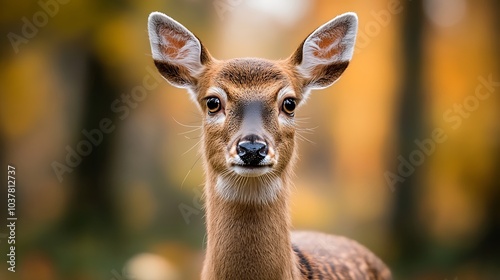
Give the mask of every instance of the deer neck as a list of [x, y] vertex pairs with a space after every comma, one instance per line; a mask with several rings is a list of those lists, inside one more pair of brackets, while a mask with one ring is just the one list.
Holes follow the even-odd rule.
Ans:
[[[288, 178], [281, 178], [279, 188], [275, 199], [267, 203], [243, 203], [224, 199], [217, 191], [217, 176], [209, 169], [207, 173], [209, 179], [205, 188], [206, 200], [207, 238], [207, 253], [203, 271], [203, 280], [226, 279], [296, 279], [298, 275], [298, 267], [292, 249], [290, 237], [290, 216], [288, 202], [289, 191], [286, 184]], [[251, 188], [272, 188], [277, 186], [269, 186], [263, 181], [258, 184], [254, 182], [247, 182]], [[233, 186], [236, 187], [246, 187], [245, 185]]]

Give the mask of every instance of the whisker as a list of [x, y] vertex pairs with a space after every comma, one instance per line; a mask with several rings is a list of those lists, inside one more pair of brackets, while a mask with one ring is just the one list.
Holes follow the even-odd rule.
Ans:
[[199, 125], [195, 126], [196, 125], [189, 125], [183, 124], [175, 119], [174, 117], [171, 118], [178, 124], [185, 127], [194, 128], [200, 128], [203, 126]]
[[181, 156], [183, 156], [195, 148], [195, 147], [199, 145], [201, 141], [201, 139], [189, 149], [182, 154]]
[[304, 116], [306, 117], [295, 117], [296, 120], [308, 120], [312, 118], [310, 117]]
[[181, 189], [182, 189], [185, 182], [192, 170], [201, 157], [201, 155], [199, 155], [197, 159], [195, 161], [191, 167], [188, 171], [183, 180], [181, 184]]
[[183, 135], [194, 132], [201, 129], [201, 126], [200, 126], [196, 128], [194, 128], [194, 129], [179, 133], [177, 134], [179, 135]]
[[295, 117], [294, 121], [298, 123], [308, 123], [308, 122], [310, 119], [310, 117]]
[[302, 135], [298, 132], [297, 131], [297, 135], [299, 139], [305, 141], [314, 145], [316, 145], [316, 143], [314, 142]]
[[310, 134], [314, 133], [315, 131], [318, 127], [317, 125], [316, 127], [308, 128], [296, 127], [296, 131], [298, 131]]

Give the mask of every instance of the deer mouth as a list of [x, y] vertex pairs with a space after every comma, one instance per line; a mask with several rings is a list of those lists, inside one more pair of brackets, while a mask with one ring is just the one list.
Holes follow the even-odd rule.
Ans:
[[232, 170], [237, 174], [241, 176], [248, 177], [256, 177], [264, 175], [272, 171], [272, 165], [268, 164], [251, 165], [245, 164], [235, 164], [233, 165], [232, 166]]
[[264, 159], [257, 163], [247, 163], [238, 157], [234, 157], [229, 160], [230, 169], [235, 173], [241, 176], [250, 177], [256, 177], [261, 176], [267, 173], [271, 172], [274, 165], [273, 161], [268, 157], [264, 158]]

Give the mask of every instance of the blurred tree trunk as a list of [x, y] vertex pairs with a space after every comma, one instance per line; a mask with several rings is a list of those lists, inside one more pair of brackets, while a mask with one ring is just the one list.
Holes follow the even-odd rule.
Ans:
[[[87, 156], [82, 156], [81, 164], [75, 168], [71, 175], [74, 183], [74, 189], [69, 208], [63, 226], [68, 231], [72, 234], [88, 230], [93, 233], [106, 235], [111, 233], [102, 230], [117, 230], [117, 221], [110, 183], [110, 165], [112, 161], [112, 140], [116, 132], [107, 134], [103, 133], [102, 142], [98, 145], [92, 145], [92, 152]], [[110, 109], [110, 105], [118, 94], [119, 90], [107, 77], [104, 66], [93, 49], [81, 49], [80, 53], [71, 52], [71, 55], [80, 55], [85, 57], [87, 63], [84, 84], [87, 88], [83, 90], [82, 106], [84, 109], [79, 128], [74, 130], [75, 137], [71, 147], [75, 149], [80, 141], [87, 140], [86, 136], [82, 134], [82, 130], [90, 131], [99, 128], [102, 119], [110, 118], [116, 128], [116, 120]]]
[[[488, 202], [488, 210], [485, 230], [486, 234], [478, 247], [474, 251], [470, 253], [470, 258], [474, 259], [479, 255], [485, 257], [487, 262], [495, 261], [497, 264], [500, 260], [500, 242], [498, 237], [500, 236], [500, 181], [498, 177], [490, 179], [492, 185], [491, 188], [493, 191], [491, 198]], [[494, 127], [495, 131], [494, 135], [496, 144], [492, 153], [497, 156], [494, 165], [493, 170], [500, 171], [500, 121], [497, 119], [497, 122]], [[498, 15], [500, 12], [500, 1], [494, 0], [490, 0], [490, 4], [492, 8], [490, 11], [493, 14], [489, 15], [494, 19], [491, 23], [493, 26], [492, 30], [497, 30], [500, 25], [500, 18]], [[500, 81], [500, 56], [497, 51], [495, 59], [497, 63], [496, 67], [493, 73], [493, 81]], [[495, 50], [500, 50], [500, 33], [495, 31], [492, 35], [494, 38], [493, 42]], [[498, 97], [498, 89], [497, 87], [495, 94], [497, 98], [492, 101], [497, 103], [497, 118], [500, 111], [500, 100]]]
[[[421, 76], [422, 68], [422, 37], [423, 21], [422, 0], [417, 0], [409, 2], [405, 2], [403, 25], [402, 31], [403, 45], [403, 55], [402, 60], [404, 72], [402, 86], [400, 93], [398, 136], [399, 150], [397, 154], [406, 159], [415, 148], [414, 139], [421, 139], [425, 132], [423, 120], [423, 97]], [[415, 257], [422, 246], [419, 235], [419, 228], [417, 216], [417, 206], [416, 194], [418, 190], [419, 168], [415, 168], [415, 171], [402, 182], [395, 186], [395, 205], [393, 221], [394, 233], [400, 253], [398, 257], [401, 264], [407, 264], [410, 259], [415, 261]], [[399, 159], [396, 164], [400, 164]]]

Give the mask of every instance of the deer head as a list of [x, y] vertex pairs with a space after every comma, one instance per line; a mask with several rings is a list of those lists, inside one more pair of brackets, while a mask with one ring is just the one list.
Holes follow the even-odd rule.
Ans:
[[174, 86], [187, 89], [203, 116], [202, 127], [202, 149], [208, 180], [213, 181], [215, 192], [225, 200], [247, 203], [270, 203], [278, 197], [296, 157], [296, 130], [295, 113], [308, 97], [311, 90], [325, 88], [337, 81], [348, 65], [352, 57], [357, 29], [357, 16], [353, 13], [347, 13], [339, 16], [321, 26], [308, 36], [288, 59], [277, 61], [254, 58], [239, 58], [222, 61], [212, 57], [197, 37], [177, 21], [156, 11], [149, 16], [149, 35], [154, 63], [163, 77]]

